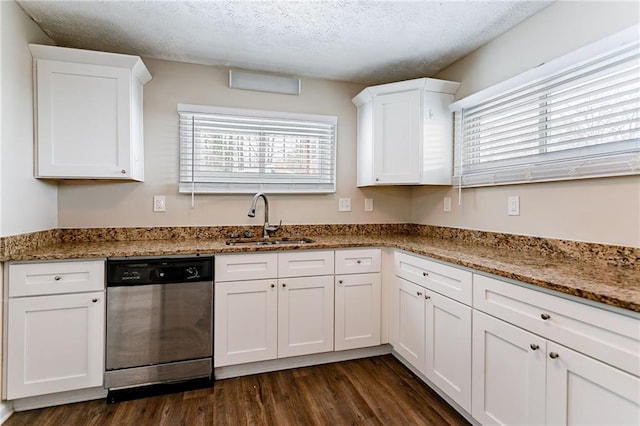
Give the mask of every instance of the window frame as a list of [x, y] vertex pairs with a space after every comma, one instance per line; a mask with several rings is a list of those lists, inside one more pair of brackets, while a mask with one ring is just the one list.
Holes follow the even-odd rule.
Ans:
[[[244, 194], [262, 192], [277, 194], [318, 194], [335, 193], [337, 184], [337, 169], [338, 117], [331, 115], [312, 114], [265, 110], [186, 104], [178, 104], [177, 108], [178, 118], [178, 142], [179, 148], [178, 180], [179, 193], [188, 194]], [[332, 139], [330, 149], [331, 170], [329, 174], [320, 175], [315, 181], [304, 182], [301, 174], [291, 180], [298, 180], [298, 182], [283, 182], [287, 179], [281, 178], [279, 183], [267, 180], [260, 182], [246, 183], [239, 172], [236, 181], [231, 180], [227, 182], [209, 182], [187, 181], [183, 180], [184, 154], [183, 147], [186, 143], [181, 133], [181, 116], [183, 114], [210, 114], [220, 116], [242, 117], [250, 119], [257, 119], [313, 122], [332, 127]], [[257, 175], [259, 177], [264, 175], [264, 163], [261, 163], [262, 173]], [[265, 134], [275, 134], [266, 130], [261, 137]], [[329, 181], [319, 181], [323, 177]], [[263, 145], [257, 149], [265, 149]], [[257, 157], [264, 160], [263, 156]], [[251, 180], [255, 175], [250, 175]]]
[[[549, 119], [570, 121], [567, 117], [553, 116], [555, 105], [548, 103], [554, 86], [545, 86], [546, 80], [572, 74], [566, 70], [595, 59], [601, 59], [606, 54], [625, 45], [631, 47], [636, 55], [639, 51], [637, 34], [640, 30], [640, 25], [635, 25], [618, 33], [541, 65], [531, 70], [471, 95], [450, 105], [450, 110], [454, 112], [455, 133], [454, 150], [454, 179], [460, 187], [472, 187], [517, 184], [640, 174], [640, 140], [637, 126], [630, 124], [629, 136], [626, 140], [589, 144], [566, 149], [557, 149], [560, 144], [549, 143], [549, 138], [562, 138], [558, 130], [568, 128], [564, 123], [556, 129], [549, 129]], [[531, 123], [518, 127], [514, 131], [526, 129], [525, 135], [535, 135], [529, 140], [538, 142], [537, 153], [518, 156], [499, 158], [501, 139], [494, 147], [490, 137], [480, 143], [478, 137], [474, 145], [472, 132], [468, 130], [471, 115], [465, 117], [465, 112], [496, 102], [506, 101], [520, 91], [532, 90], [529, 96], [535, 98], [536, 89], [540, 90], [537, 108], [531, 110], [539, 116], [537, 131], [533, 132]], [[492, 151], [491, 155], [496, 159], [485, 157], [485, 167], [474, 166], [468, 156], [472, 149], [482, 148]], [[504, 137], [503, 143], [522, 149], [537, 149], [524, 141], [518, 142], [515, 136], [513, 142]], [[636, 84], [640, 76], [637, 66], [639, 59], [634, 56], [629, 63], [637, 65], [631, 78]], [[640, 96], [629, 101], [634, 111], [630, 121], [635, 121]], [[576, 96], [581, 94], [581, 84], [570, 89]], [[569, 144], [579, 143], [580, 139], [572, 140], [566, 139], [559, 143]], [[478, 124], [484, 131], [491, 130], [491, 125]], [[615, 110], [617, 106], [607, 106], [607, 111]], [[467, 126], [467, 133], [463, 134], [462, 123]], [[528, 101], [528, 105], [536, 106], [536, 101]], [[577, 105], [575, 112], [579, 111], [581, 105]], [[482, 112], [476, 114], [481, 118]]]

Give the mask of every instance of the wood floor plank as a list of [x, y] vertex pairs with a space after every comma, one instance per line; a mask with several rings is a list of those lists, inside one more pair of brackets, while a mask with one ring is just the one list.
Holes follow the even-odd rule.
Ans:
[[161, 426], [256, 425], [260, 426], [367, 425], [467, 425], [466, 420], [391, 355], [376, 357], [215, 381], [215, 387], [174, 394], [111, 404], [101, 400], [15, 413], [6, 421], [5, 426], [72, 426], [76, 425], [107, 426]]

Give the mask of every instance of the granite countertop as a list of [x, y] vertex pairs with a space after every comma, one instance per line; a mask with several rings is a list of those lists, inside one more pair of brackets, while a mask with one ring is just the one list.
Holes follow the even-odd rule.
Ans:
[[312, 235], [314, 242], [302, 245], [266, 246], [228, 246], [222, 238], [157, 239], [126, 241], [102, 241], [59, 242], [10, 256], [4, 260], [26, 261], [68, 259], [104, 258], [110, 257], [237, 253], [300, 249], [333, 249], [355, 247], [390, 247], [526, 283], [640, 313], [640, 270], [633, 261], [630, 266], [624, 266], [585, 262], [564, 256], [548, 255], [538, 250], [518, 250], [500, 245], [480, 245], [466, 239], [461, 239], [395, 234], [373, 236], [369, 235]]

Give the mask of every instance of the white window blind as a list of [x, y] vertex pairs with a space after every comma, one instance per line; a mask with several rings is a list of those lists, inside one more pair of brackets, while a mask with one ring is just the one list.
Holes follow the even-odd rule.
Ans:
[[455, 113], [456, 137], [455, 179], [464, 187], [636, 174], [640, 173], [640, 45], [636, 35], [630, 41], [623, 43], [540, 78], [487, 99], [462, 108]]
[[185, 105], [179, 105], [180, 173], [179, 191], [185, 193], [251, 193], [261, 191], [276, 193], [324, 193], [335, 192], [336, 159], [336, 135], [337, 117], [320, 115], [283, 113], [264, 111]]

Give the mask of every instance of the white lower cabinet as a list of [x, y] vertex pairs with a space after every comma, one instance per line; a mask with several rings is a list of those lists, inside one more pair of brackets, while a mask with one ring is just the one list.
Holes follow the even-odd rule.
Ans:
[[640, 378], [627, 373], [557, 344], [548, 341], [547, 351], [546, 423], [550, 425], [640, 425]]
[[380, 273], [371, 273], [369, 274], [339, 275], [335, 277], [335, 350], [344, 350], [381, 345], [381, 278]]
[[277, 358], [278, 292], [276, 285], [277, 279], [265, 280], [221, 282], [215, 284], [215, 337], [214, 354], [215, 366], [222, 366], [273, 359]]
[[[471, 412], [471, 324], [472, 308], [449, 297], [445, 297], [432, 288], [440, 288], [442, 282], [456, 283], [448, 288], [462, 289], [451, 293], [456, 295], [471, 294], [471, 273], [446, 265], [431, 262], [419, 257], [396, 253], [395, 258], [396, 267], [391, 302], [391, 343], [395, 351], [423, 374], [435, 385], [465, 410]], [[403, 277], [419, 279], [421, 285], [407, 280]]]
[[472, 416], [483, 425], [543, 424], [554, 425], [640, 425], [640, 378], [608, 365], [478, 311], [474, 311], [473, 322], [473, 375]]
[[[333, 251], [294, 252], [226, 255], [216, 256], [215, 317], [214, 367], [219, 367], [331, 351], [334, 347], [334, 306]], [[329, 273], [328, 275], [310, 276], [291, 276], [295, 274], [306, 274]], [[281, 268], [285, 278], [278, 278]], [[250, 276], [257, 278], [252, 280], [245, 280]]]
[[391, 306], [391, 343], [395, 351], [418, 370], [424, 373], [425, 365], [425, 345], [426, 341], [425, 326], [425, 312], [424, 289], [417, 285], [395, 276]]
[[[10, 293], [16, 294], [15, 290], [23, 285], [17, 277], [26, 275], [52, 277], [51, 282], [59, 283], [69, 277], [66, 267], [72, 264], [83, 277], [91, 275], [91, 279], [84, 281], [85, 292], [64, 294], [67, 289], [63, 286], [52, 286], [41, 292], [62, 292], [62, 294], [46, 294], [35, 296], [9, 298], [7, 306], [7, 352], [6, 399], [11, 400], [28, 397], [102, 386], [104, 369], [105, 303], [103, 269], [104, 261], [85, 262], [55, 262], [38, 264], [10, 264], [8, 270]], [[12, 284], [16, 284], [16, 288], [11, 290]]]
[[483, 425], [541, 425], [545, 423], [545, 361], [546, 343], [544, 339], [511, 325], [477, 311], [473, 311], [473, 366], [472, 416]]
[[300, 277], [279, 279], [278, 312], [278, 358], [333, 351], [333, 332], [334, 318], [333, 305], [334, 293], [333, 276], [319, 276], [315, 277]]
[[425, 293], [426, 314], [425, 321], [426, 338], [425, 353], [426, 364], [424, 374], [437, 386], [467, 411], [471, 411], [471, 325], [472, 309], [468, 306], [428, 290]]
[[374, 248], [360, 249], [339, 250], [335, 252], [335, 344], [335, 350], [345, 350], [375, 346], [381, 345], [381, 305], [382, 293], [381, 270], [381, 250]]
[[474, 306], [473, 341], [474, 348], [473, 379], [473, 417], [484, 424], [613, 425], [639, 425], [640, 420], [640, 321], [637, 314], [625, 314], [592, 306], [527, 287], [474, 273]]

